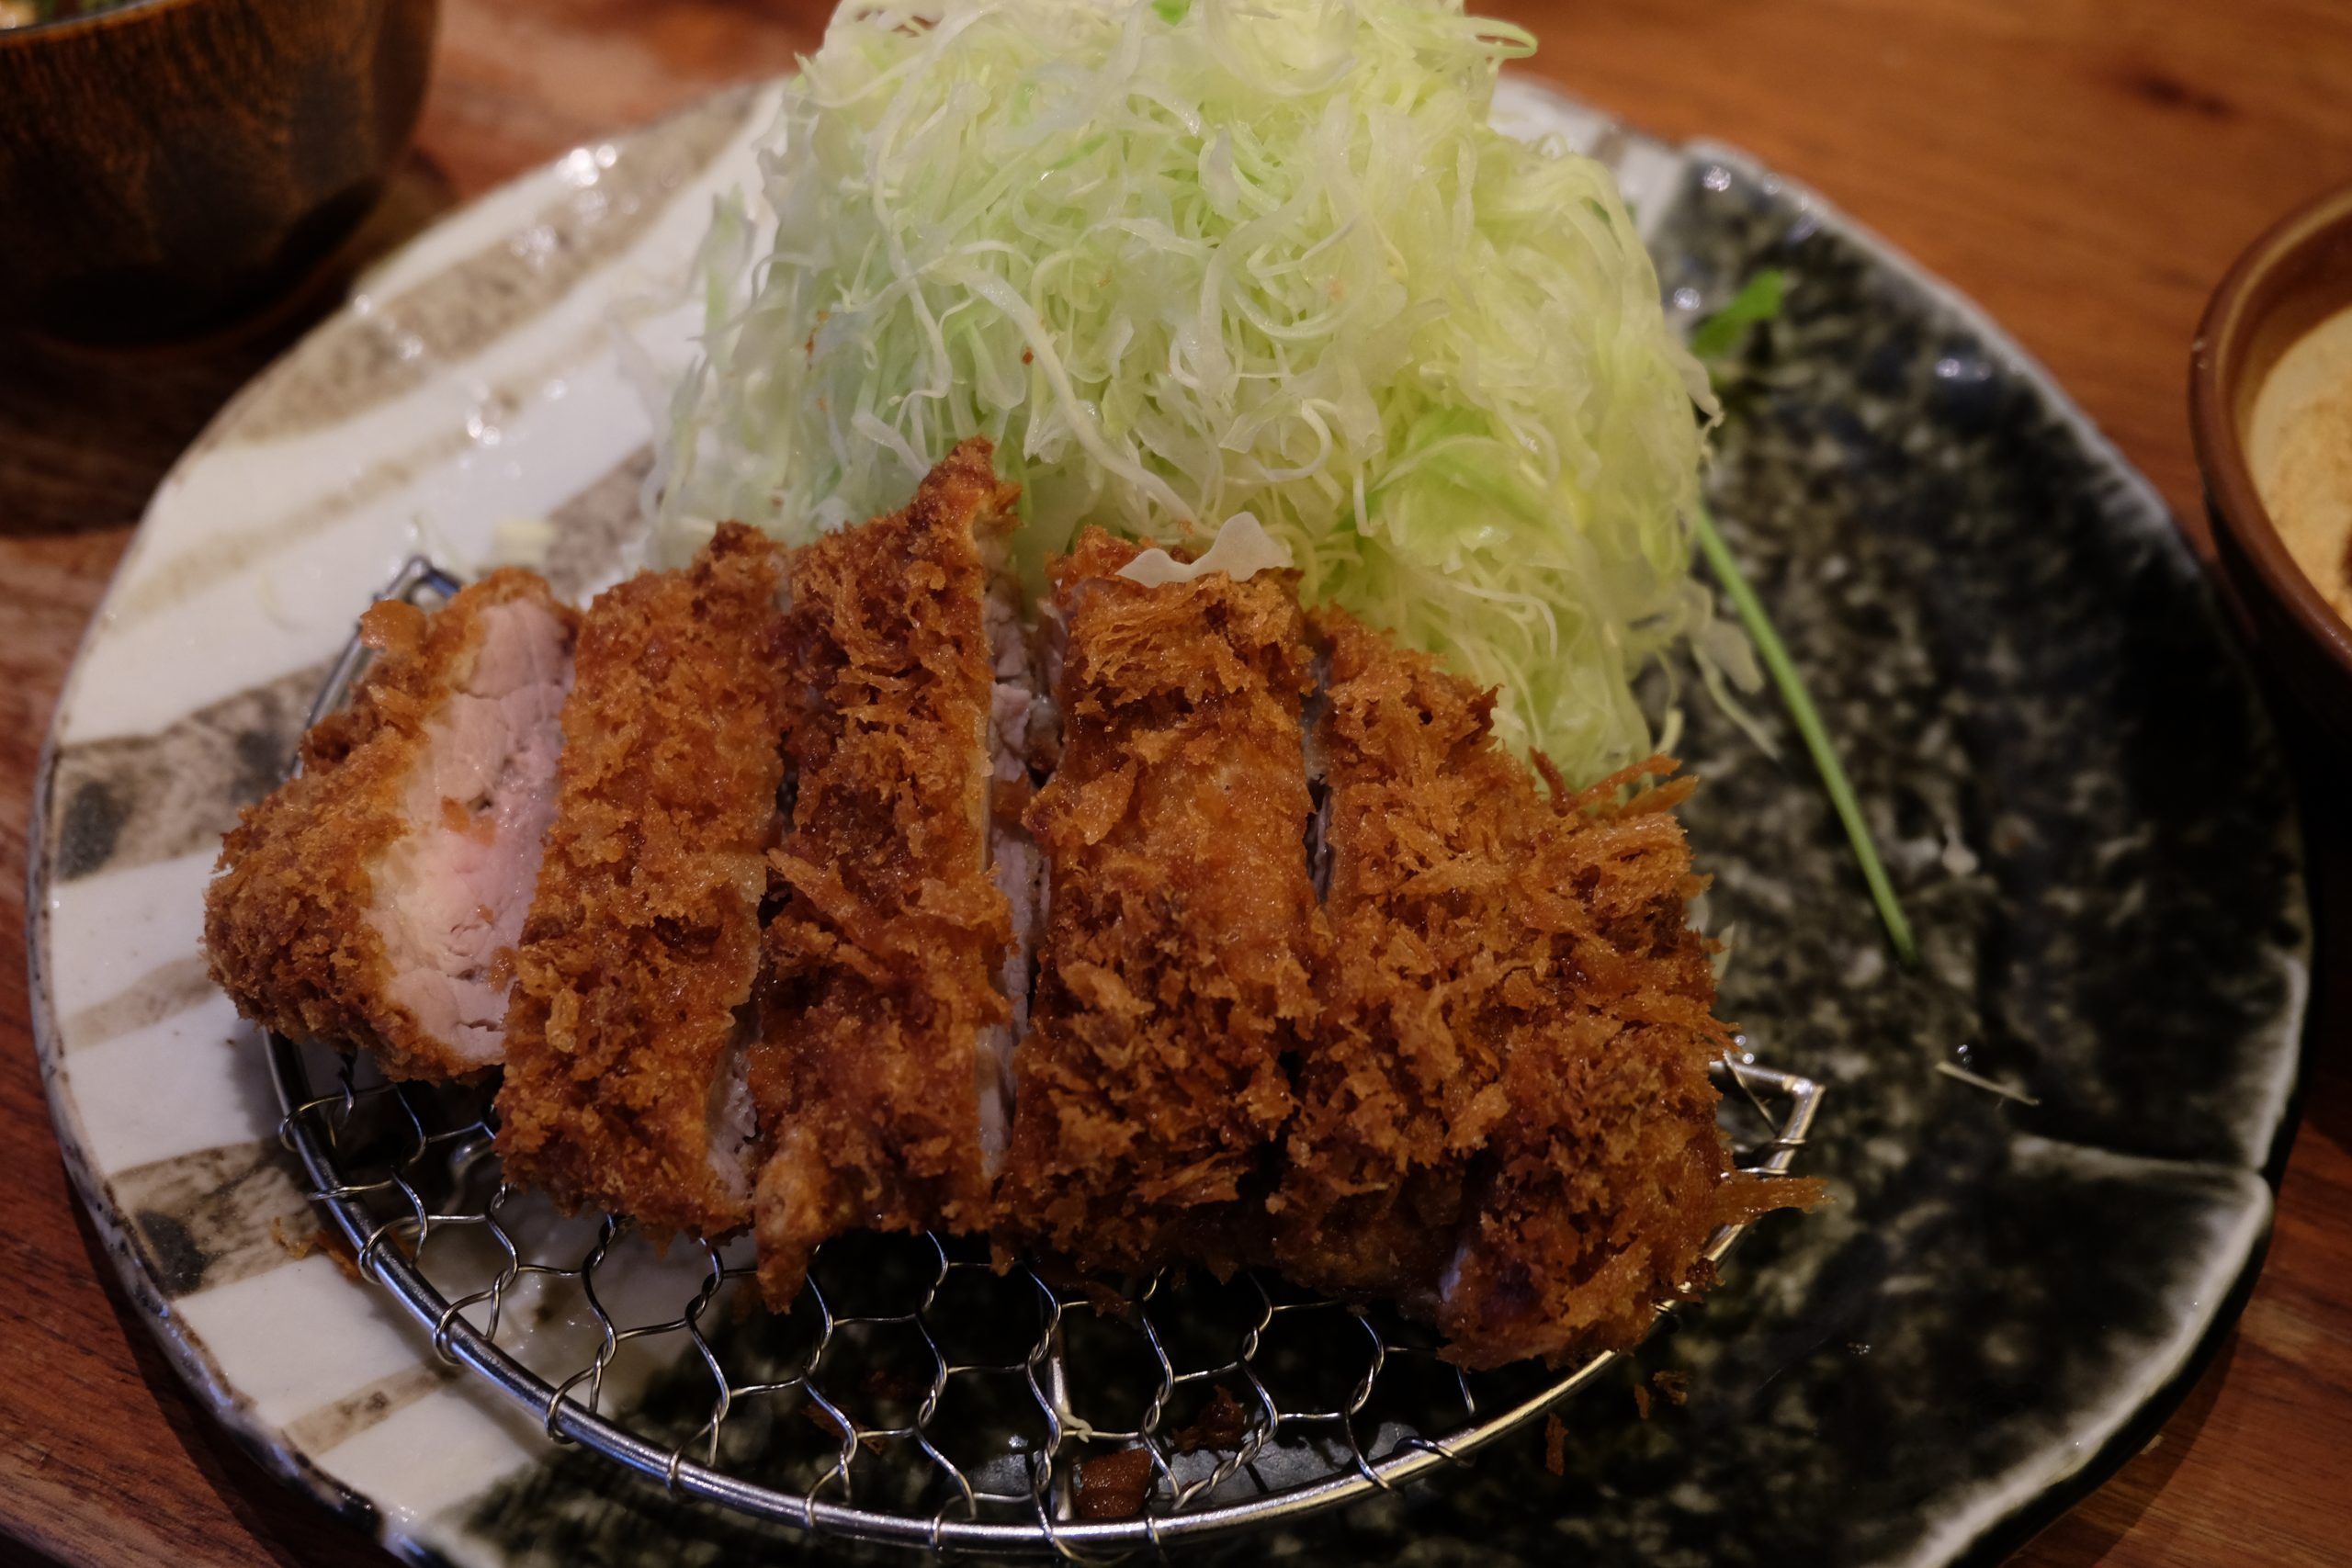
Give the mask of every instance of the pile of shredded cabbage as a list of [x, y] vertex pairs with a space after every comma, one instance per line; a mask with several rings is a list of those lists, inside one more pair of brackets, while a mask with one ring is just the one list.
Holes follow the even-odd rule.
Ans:
[[1309, 602], [1333, 600], [1501, 693], [1500, 729], [1584, 782], [1645, 753], [1652, 737], [1631, 685], [1646, 661], [1688, 640], [1708, 670], [1746, 651], [1690, 572], [1706, 380], [1664, 324], [1655, 276], [1609, 172], [1582, 155], [1521, 144], [1487, 125], [1498, 66], [1533, 49], [1523, 29], [1464, 16], [1458, 0], [938, 0], [901, 6], [847, 0], [793, 85], [763, 155], [767, 219], [723, 203], [702, 260], [708, 319], [701, 355], [674, 392], [662, 457], [657, 548], [673, 560], [730, 516], [797, 540], [903, 504], [916, 478], [960, 436], [985, 433], [1024, 497], [1017, 555], [1030, 576], [1087, 521], [1159, 542], [1205, 542], [1224, 519], [1246, 510], [1293, 556]]

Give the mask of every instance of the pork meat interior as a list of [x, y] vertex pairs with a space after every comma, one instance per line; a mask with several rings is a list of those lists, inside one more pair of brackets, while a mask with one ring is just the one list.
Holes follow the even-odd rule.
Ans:
[[444, 1079], [477, 1074], [503, 1060], [512, 959], [530, 901], [554, 800], [561, 708], [571, 685], [576, 617], [536, 575], [503, 570], [463, 590], [434, 615], [404, 603], [379, 603], [363, 617], [362, 635], [377, 652], [350, 705], [304, 737], [301, 773], [248, 812], [225, 840], [219, 875], [207, 891], [205, 945], [213, 977], [249, 1018], [296, 1039], [368, 1045], [391, 1077]]

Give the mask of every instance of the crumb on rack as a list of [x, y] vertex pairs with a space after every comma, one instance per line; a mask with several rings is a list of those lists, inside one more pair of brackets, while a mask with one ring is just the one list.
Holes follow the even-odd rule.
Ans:
[[1174, 1451], [1181, 1454], [1216, 1450], [1238, 1450], [1246, 1438], [1250, 1426], [1248, 1412], [1223, 1383], [1216, 1384], [1213, 1396], [1194, 1420], [1170, 1436]]
[[1150, 1450], [1137, 1447], [1098, 1455], [1081, 1461], [1077, 1472], [1076, 1510], [1080, 1519], [1109, 1520], [1135, 1517], [1141, 1512], [1153, 1471]]
[[324, 1231], [314, 1228], [308, 1235], [297, 1235], [288, 1232], [282, 1215], [271, 1218], [269, 1231], [273, 1241], [293, 1259], [300, 1260], [314, 1254], [325, 1246]]
[[313, 1226], [307, 1235], [299, 1234], [288, 1228], [284, 1216], [275, 1216], [270, 1221], [269, 1233], [273, 1241], [291, 1258], [298, 1261], [321, 1252], [327, 1254], [347, 1279], [356, 1281], [362, 1278], [356, 1258], [339, 1239], [322, 1228]]

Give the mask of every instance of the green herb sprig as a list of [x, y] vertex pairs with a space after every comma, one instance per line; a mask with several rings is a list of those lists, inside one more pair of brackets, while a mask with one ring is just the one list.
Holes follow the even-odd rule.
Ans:
[[1702, 507], [1697, 515], [1697, 537], [1702, 556], [1734, 604], [1825, 785], [1898, 959], [1906, 966], [1917, 964], [1917, 943], [1841, 761], [1805, 684], [1780, 636], [1730, 552], [1712, 516]]
[[[1840, 759], [1804, 680], [1757, 594], [1739, 568], [1711, 514], [1702, 506], [1696, 515], [1696, 533], [1701, 553], [1732, 603], [1823, 782], [1897, 958], [1906, 966], [1918, 963], [1917, 942]], [[1715, 373], [1717, 365], [1737, 350], [1754, 327], [1779, 318], [1786, 299], [1786, 276], [1780, 269], [1765, 269], [1752, 276], [1729, 303], [1693, 328], [1688, 342], [1690, 351]]]

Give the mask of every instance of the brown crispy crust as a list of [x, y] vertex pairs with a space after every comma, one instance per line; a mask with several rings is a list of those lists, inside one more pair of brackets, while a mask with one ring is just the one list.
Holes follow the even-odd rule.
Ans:
[[1299, 1111], [1286, 1135], [1284, 1177], [1272, 1205], [1276, 1261], [1290, 1277], [1328, 1292], [1396, 1296], [1430, 1308], [1459, 1227], [1468, 1161], [1510, 1108], [1499, 1082], [1507, 1000], [1532, 936], [1521, 921], [1510, 849], [1532, 814], [1544, 810], [1530, 772], [1492, 742], [1494, 697], [1333, 608], [1313, 615], [1313, 634], [1328, 662], [1317, 739], [1326, 768], [1329, 946], [1315, 979], [1323, 1011], [1317, 1041], [1298, 1066]]
[[1811, 1197], [1797, 1184], [1771, 1187], [1731, 1173], [1708, 1069], [1731, 1035], [1712, 1015], [1715, 989], [1705, 942], [1685, 924], [1686, 901], [1701, 888], [1672, 808], [1692, 787], [1688, 780], [1619, 795], [1674, 764], [1657, 757], [1571, 799], [1539, 790], [1532, 773], [1492, 739], [1493, 697], [1333, 608], [1316, 613], [1313, 630], [1329, 660], [1320, 739], [1329, 792], [1329, 954], [1316, 976], [1325, 1013], [1317, 1046], [1304, 1058], [1273, 1226], [1277, 1261], [1295, 1280], [1333, 1292], [1392, 1296], [1441, 1322], [1453, 1359], [1474, 1368], [1637, 1344], [1662, 1300], [1705, 1282], [1699, 1254], [1715, 1225]]
[[1572, 797], [1555, 796], [1510, 844], [1514, 913], [1528, 935], [1512, 953], [1517, 972], [1498, 987], [1506, 1116], [1489, 1129], [1471, 1195], [1473, 1213], [1438, 1314], [1451, 1359], [1473, 1368], [1633, 1348], [1646, 1335], [1660, 1303], [1712, 1282], [1701, 1252], [1717, 1224], [1815, 1201], [1814, 1183], [1769, 1183], [1732, 1172], [1708, 1066], [1730, 1044], [1731, 1028], [1713, 1018], [1714, 985], [1707, 942], [1686, 924], [1686, 901], [1702, 887], [1673, 810], [1693, 782], [1646, 783], [1672, 773], [1671, 760], [1653, 757]]
[[1229, 1268], [1249, 1244], [1237, 1233], [1270, 1144], [1292, 1108], [1283, 1059], [1313, 1024], [1312, 969], [1320, 927], [1300, 847], [1310, 806], [1301, 761], [1300, 701], [1313, 684], [1292, 573], [1261, 573], [1241, 583], [1221, 574], [1151, 589], [1114, 575], [1137, 550], [1091, 528], [1055, 570], [1056, 599], [1069, 633], [1057, 697], [1066, 730], [1059, 768], [1025, 818], [1050, 864], [1050, 911], [1039, 960], [1030, 1032], [1015, 1050], [1016, 1113], [999, 1201], [1001, 1240], [1065, 1254], [1084, 1267], [1141, 1271], [1180, 1256]]
[[797, 770], [792, 832], [768, 859], [786, 900], [766, 930], [761, 1039], [752, 1055], [751, 1087], [772, 1145], [755, 1200], [762, 1292], [780, 1310], [798, 1292], [812, 1247], [846, 1229], [983, 1228], [989, 1213], [976, 1088], [976, 1035], [1011, 1014], [991, 980], [1012, 934], [1008, 904], [988, 874], [989, 720], [992, 673], [982, 609], [988, 584], [984, 555], [1012, 526], [1015, 489], [995, 480], [988, 442], [975, 439], [959, 446], [924, 479], [908, 510], [818, 540], [795, 555], [788, 642], [792, 685], [801, 703], [790, 749]]
[[301, 742], [302, 773], [241, 814], [240, 825], [225, 835], [218, 875], [207, 889], [204, 945], [211, 977], [253, 1021], [302, 1042], [337, 1042], [372, 1050], [381, 1069], [391, 1078], [447, 1078], [481, 1073], [421, 1025], [412, 1010], [389, 997], [391, 970], [381, 938], [368, 917], [375, 897], [370, 867], [403, 831], [406, 783], [427, 746], [426, 726], [470, 674], [489, 607], [520, 599], [537, 600], [570, 630], [579, 620], [536, 575], [508, 568], [470, 584], [433, 616], [404, 602], [379, 602], [362, 616], [361, 635], [377, 654], [348, 706], [311, 728]]
[[751, 528], [726, 524], [687, 571], [641, 574], [600, 596], [585, 616], [564, 723], [558, 807], [517, 963], [497, 1142], [510, 1179], [547, 1189], [564, 1206], [594, 1205], [633, 1215], [652, 1229], [721, 1234], [749, 1217], [707, 1166], [710, 1089], [737, 1037], [736, 1010], [749, 999], [757, 965], [764, 852], [775, 842], [786, 705], [778, 592], [785, 566], [778, 547]]

